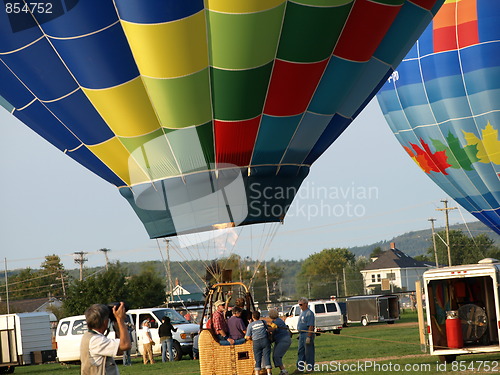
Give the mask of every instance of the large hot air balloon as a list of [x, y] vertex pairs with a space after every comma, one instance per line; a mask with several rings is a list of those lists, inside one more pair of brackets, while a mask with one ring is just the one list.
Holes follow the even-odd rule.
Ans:
[[375, 94], [433, 17], [443, 0], [112, 0], [58, 0], [35, 2], [8, 1], [0, 16], [0, 102], [15, 116], [63, 152], [96, 174], [118, 187], [143, 222], [151, 238], [155, 238], [218, 227], [281, 221], [311, 165], [337, 138]]
[[481, 221], [500, 234], [500, 29], [500, 2], [496, 0], [447, 0], [432, 22], [378, 94], [378, 101], [393, 132], [411, 157], [443, 190]]

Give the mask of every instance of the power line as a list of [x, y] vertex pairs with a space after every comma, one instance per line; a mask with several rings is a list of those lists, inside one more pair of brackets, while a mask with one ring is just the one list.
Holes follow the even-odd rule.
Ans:
[[[29, 290], [37, 289], [41, 289], [51, 287], [55, 285], [56, 284], [51, 283], [51, 284], [42, 285], [25, 288], [23, 288], [12, 290], [9, 289], [9, 293], [22, 292]], [[4, 294], [7, 292], [3, 291], [0, 291], [0, 294]], [[57, 288], [60, 289], [61, 287]]]
[[[17, 284], [28, 282], [32, 281], [33, 280], [39, 279], [50, 276], [57, 274], [57, 272], [52, 273], [48, 274], [47, 274], [35, 277], [29, 279], [25, 279], [18, 281], [14, 282], [10, 282], [9, 285], [11, 286]], [[14, 279], [17, 275], [16, 276], [12, 276]]]

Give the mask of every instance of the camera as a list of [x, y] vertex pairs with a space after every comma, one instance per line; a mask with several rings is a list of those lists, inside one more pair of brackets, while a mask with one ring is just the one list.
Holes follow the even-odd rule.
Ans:
[[[109, 319], [111, 322], [115, 322], [116, 320], [116, 318], [113, 313], [113, 308], [114, 306], [118, 307], [120, 306], [120, 302], [111, 302], [113, 303], [108, 303], [107, 305], [109, 312]], [[125, 311], [128, 311], [128, 307], [127, 304], [124, 303]]]

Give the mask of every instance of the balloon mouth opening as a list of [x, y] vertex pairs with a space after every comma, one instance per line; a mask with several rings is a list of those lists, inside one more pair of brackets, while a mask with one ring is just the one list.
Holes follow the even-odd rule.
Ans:
[[120, 192], [129, 202], [145, 226], [150, 238], [159, 238], [235, 227], [253, 224], [282, 222], [302, 182], [309, 172], [308, 166], [264, 166], [253, 168], [253, 172], [249, 175], [247, 168], [236, 167], [217, 171], [202, 171], [186, 176], [171, 178], [140, 186], [126, 187], [120, 188]]
[[193, 228], [166, 234], [154, 236], [149, 236], [153, 239], [160, 238], [166, 238], [180, 236], [197, 234], [206, 233], [215, 233], [219, 231], [222, 232], [240, 227], [245, 227], [251, 225], [265, 224], [278, 223], [282, 223], [284, 222], [283, 218], [275, 218], [263, 220], [245, 220], [244, 222], [237, 224], [233, 222], [221, 223], [213, 224], [202, 227]]

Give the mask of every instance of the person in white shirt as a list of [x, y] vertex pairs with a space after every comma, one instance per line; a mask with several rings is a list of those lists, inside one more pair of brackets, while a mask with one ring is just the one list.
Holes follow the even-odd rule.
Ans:
[[110, 307], [100, 304], [95, 304], [89, 307], [85, 312], [88, 330], [83, 336], [80, 348], [81, 364], [81, 375], [119, 375], [118, 367], [113, 357], [121, 354], [125, 351], [131, 349], [131, 341], [125, 321], [126, 313], [124, 304], [122, 301], [119, 306], [115, 305], [112, 309], [112, 313], [118, 327], [117, 338], [113, 339], [108, 338], [104, 333], [108, 330], [110, 319]]
[[143, 347], [143, 362], [144, 364], [148, 364], [148, 362], [152, 364], [154, 363], [153, 354], [153, 345], [155, 344], [152, 338], [150, 328], [151, 324], [148, 320], [144, 320], [143, 322], [141, 331]]

